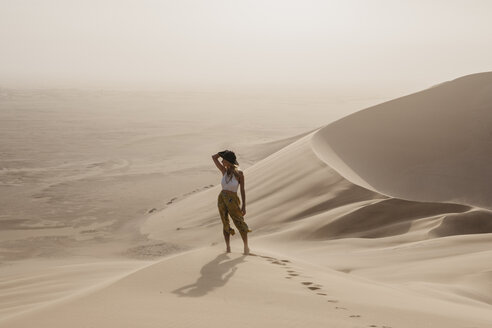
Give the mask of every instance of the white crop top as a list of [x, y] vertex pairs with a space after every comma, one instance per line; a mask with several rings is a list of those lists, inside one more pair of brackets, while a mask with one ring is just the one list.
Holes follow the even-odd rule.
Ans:
[[223, 190], [227, 190], [237, 192], [238, 186], [239, 186], [239, 182], [236, 178], [234, 174], [232, 174], [232, 178], [231, 181], [227, 181], [230, 179], [227, 175], [227, 172], [223, 175], [221, 183], [222, 187]]

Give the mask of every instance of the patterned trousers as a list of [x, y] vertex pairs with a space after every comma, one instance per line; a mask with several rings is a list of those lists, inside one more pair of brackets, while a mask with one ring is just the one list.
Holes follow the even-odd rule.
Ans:
[[240, 202], [239, 198], [237, 194], [221, 191], [218, 197], [217, 203], [219, 212], [223, 226], [223, 231], [230, 233], [234, 233], [234, 229], [230, 227], [229, 215], [231, 217], [235, 225], [238, 230], [246, 233], [251, 231], [246, 223], [242, 214], [240, 210]]

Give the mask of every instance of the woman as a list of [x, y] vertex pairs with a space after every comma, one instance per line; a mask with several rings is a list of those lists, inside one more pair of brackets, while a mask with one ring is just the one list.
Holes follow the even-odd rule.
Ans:
[[[230, 215], [236, 227], [239, 231], [244, 244], [244, 255], [248, 255], [249, 251], [247, 233], [251, 231], [245, 221], [243, 216], [246, 215], [244, 181], [244, 173], [238, 168], [238, 164], [234, 152], [228, 150], [224, 150], [212, 156], [215, 164], [221, 172], [223, 176], [221, 181], [222, 189], [218, 197], [218, 207], [223, 226], [223, 230], [226, 246], [226, 252], [230, 254], [230, 234], [234, 235], [235, 231], [230, 226], [228, 215]], [[241, 190], [242, 206], [240, 209], [240, 203], [237, 192], [239, 185]], [[218, 157], [222, 157], [222, 164], [219, 162]]]

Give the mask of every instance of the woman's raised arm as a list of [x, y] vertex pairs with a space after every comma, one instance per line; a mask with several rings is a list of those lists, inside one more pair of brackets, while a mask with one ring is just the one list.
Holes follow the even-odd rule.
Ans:
[[218, 153], [213, 155], [212, 154], [212, 158], [215, 164], [219, 170], [220, 170], [222, 174], [224, 174], [226, 170], [224, 166], [220, 163], [218, 159], [221, 156]]

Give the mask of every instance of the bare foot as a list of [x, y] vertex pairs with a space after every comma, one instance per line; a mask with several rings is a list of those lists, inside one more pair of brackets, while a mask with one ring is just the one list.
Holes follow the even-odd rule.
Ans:
[[249, 247], [245, 247], [244, 249], [244, 253], [242, 254], [246, 255], [249, 255], [250, 250]]
[[226, 253], [230, 253], [231, 251], [231, 250], [230, 246], [227, 246], [226, 251]]

